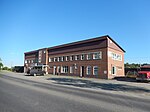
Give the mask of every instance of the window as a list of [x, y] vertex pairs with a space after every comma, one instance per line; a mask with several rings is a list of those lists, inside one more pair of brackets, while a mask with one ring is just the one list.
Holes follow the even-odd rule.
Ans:
[[74, 67], [70, 66], [70, 73], [73, 73], [73, 68]]
[[116, 75], [116, 67], [114, 65], [112, 68], [112, 75]]
[[69, 61], [69, 56], [66, 56], [66, 61]]
[[57, 57], [55, 57], [54, 60], [54, 62], [57, 62]]
[[53, 60], [54, 59], [49, 57], [49, 62], [52, 62]]
[[117, 53], [112, 53], [112, 59], [115, 60], [122, 61], [122, 55], [116, 54]]
[[87, 60], [90, 60], [91, 58], [91, 53], [87, 54]]
[[25, 65], [27, 62], [27, 60], [25, 60]]
[[79, 55], [76, 55], [75, 58], [75, 60], [79, 60]]
[[58, 57], [57, 60], [58, 62], [61, 61], [61, 57]]
[[42, 51], [39, 51], [39, 57], [43, 56], [42, 55]]
[[85, 56], [83, 53], [81, 56], [81, 60], [84, 60]]
[[70, 61], [73, 61], [73, 56], [70, 56]]
[[63, 55], [61, 58], [61, 61], [65, 61], [65, 57]]
[[68, 73], [68, 66], [63, 66], [62, 69], [62, 73]]
[[90, 75], [91, 73], [91, 66], [87, 66], [87, 72], [86, 70], [87, 75]]
[[30, 60], [28, 60], [28, 63], [30, 63]]
[[93, 54], [93, 59], [101, 59], [102, 57], [102, 53], [100, 52], [96, 52], [94, 53]]
[[94, 66], [93, 69], [93, 75], [98, 75], [98, 66]]
[[31, 60], [31, 64], [32, 63], [35, 61]]

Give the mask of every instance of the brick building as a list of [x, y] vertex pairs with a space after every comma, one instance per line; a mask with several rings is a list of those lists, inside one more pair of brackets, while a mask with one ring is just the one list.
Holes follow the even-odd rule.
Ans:
[[24, 67], [26, 72], [30, 66], [41, 64], [48, 65], [47, 72], [51, 74], [58, 75], [67, 75], [72, 76], [87, 77], [98, 78], [107, 79], [111, 79], [116, 76], [124, 76], [124, 55], [125, 51], [110, 37], [108, 35], [100, 37], [99, 37], [81, 41], [71, 43], [52, 47], [46, 48], [41, 49], [25, 53], [25, 61]]

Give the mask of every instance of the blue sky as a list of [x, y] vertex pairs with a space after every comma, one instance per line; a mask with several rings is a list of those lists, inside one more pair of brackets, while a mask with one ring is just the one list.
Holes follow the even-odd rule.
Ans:
[[150, 0], [0, 0], [0, 56], [2, 59], [5, 66], [23, 65], [24, 59], [24, 52], [35, 50], [40, 48], [53, 46], [72, 42], [91, 38], [99, 36], [108, 35], [111, 37], [126, 51], [125, 56], [125, 62], [133, 63], [150, 63]]

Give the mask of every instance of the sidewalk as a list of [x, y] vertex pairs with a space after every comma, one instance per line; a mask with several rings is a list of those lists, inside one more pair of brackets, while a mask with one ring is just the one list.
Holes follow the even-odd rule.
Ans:
[[107, 92], [115, 94], [121, 94], [129, 96], [140, 96], [150, 98], [150, 83], [129, 82], [125, 81], [109, 80], [98, 79], [90, 78], [83, 78], [68, 76], [62, 76], [52, 75], [48, 74], [44, 76], [30, 76], [26, 75], [23, 73], [16, 73], [4, 71], [1, 73], [8, 73], [6, 74], [13, 77], [20, 78], [30, 80], [43, 83], [55, 84], [61, 86], [76, 87], [74, 88], [86, 89], [90, 90]]

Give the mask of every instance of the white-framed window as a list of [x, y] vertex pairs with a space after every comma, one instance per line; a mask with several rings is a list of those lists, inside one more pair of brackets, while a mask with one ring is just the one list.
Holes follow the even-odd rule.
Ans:
[[52, 58], [50, 56], [49, 58], [49, 62], [52, 62]]
[[97, 52], [93, 53], [93, 59], [101, 59], [102, 57], [102, 52]]
[[115, 60], [122, 61], [122, 55], [114, 53], [112, 53], [112, 59]]
[[62, 73], [68, 73], [68, 66], [62, 66]]
[[70, 56], [70, 61], [73, 61], [73, 56], [74, 55]]
[[66, 56], [66, 61], [69, 61], [69, 56]]
[[79, 60], [79, 55], [76, 55], [75, 58], [75, 60]]
[[93, 75], [98, 75], [98, 66], [93, 66]]
[[87, 66], [86, 73], [88, 75], [92, 74], [91, 73], [91, 66]]
[[91, 53], [88, 53], [87, 56], [87, 60], [91, 60]]
[[85, 58], [85, 54], [81, 54], [81, 60], [84, 60]]
[[57, 57], [54, 57], [54, 62], [56, 62], [57, 61]]
[[30, 60], [28, 60], [28, 63], [30, 63]]
[[59, 61], [61, 61], [61, 57], [59, 57]]
[[25, 60], [25, 65], [27, 62], [27, 60]]
[[60, 61], [60, 57], [57, 57], [57, 61], [59, 62]]
[[33, 63], [33, 60], [31, 60], [31, 63]]
[[73, 73], [73, 66], [70, 66], [70, 73]]
[[39, 57], [42, 56], [42, 51], [39, 51]]
[[61, 61], [65, 61], [65, 56], [62, 56], [61, 59]]

